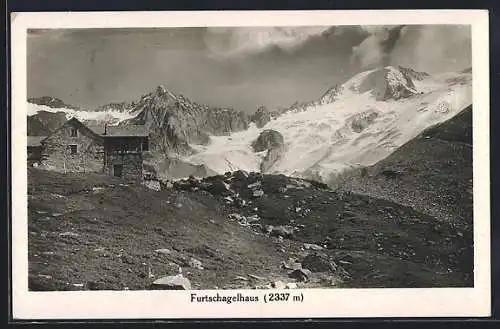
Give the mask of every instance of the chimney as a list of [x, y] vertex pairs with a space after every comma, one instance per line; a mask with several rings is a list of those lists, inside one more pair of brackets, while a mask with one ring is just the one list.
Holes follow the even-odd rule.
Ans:
[[107, 133], [107, 123], [105, 123], [104, 131], [104, 135], [108, 134]]

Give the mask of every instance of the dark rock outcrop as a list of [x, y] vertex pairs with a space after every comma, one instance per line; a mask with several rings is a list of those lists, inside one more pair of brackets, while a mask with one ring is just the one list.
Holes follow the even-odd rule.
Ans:
[[56, 112], [56, 113], [44, 111], [40, 111], [34, 115], [27, 117], [27, 136], [47, 136], [49, 135], [63, 125], [67, 121], [66, 112]]
[[66, 108], [70, 109], [79, 110], [79, 108], [75, 106], [66, 104], [62, 100], [55, 97], [47, 96], [44, 96], [40, 97], [34, 97], [28, 98], [28, 102], [30, 103], [47, 106], [51, 108]]
[[261, 152], [267, 150], [267, 153], [263, 160], [261, 164], [261, 172], [267, 172], [281, 157], [285, 150], [284, 139], [282, 135], [278, 132], [274, 130], [264, 130], [259, 136], [252, 144], [252, 146], [255, 152]]
[[339, 85], [335, 85], [335, 86], [326, 91], [320, 99], [319, 102], [319, 104], [323, 105], [324, 104], [328, 104], [333, 102], [336, 101], [337, 97], [343, 90], [343, 86]]
[[255, 152], [261, 152], [267, 150], [284, 146], [284, 139], [282, 135], [278, 132], [274, 130], [264, 130], [259, 136], [252, 144], [252, 146]]
[[243, 112], [239, 112], [232, 109], [218, 108], [211, 108], [193, 102], [181, 95], [175, 94], [160, 86], [154, 91], [145, 95], [135, 104], [130, 112], [137, 115], [132, 119], [122, 122], [122, 124], [146, 124], [150, 132], [151, 148], [159, 150], [166, 154], [173, 152], [181, 154], [189, 154], [193, 152], [188, 144], [205, 144], [209, 142], [209, 135], [226, 135], [236, 131], [247, 129], [249, 121], [247, 115]]
[[133, 108], [134, 104], [129, 103], [125, 102], [113, 102], [98, 107], [93, 110], [96, 111], [108, 111], [113, 110], [111, 111], [127, 112], [131, 110]]
[[267, 110], [267, 108], [263, 106], [260, 106], [257, 111], [251, 116], [250, 121], [255, 123], [255, 125], [259, 128], [261, 128], [265, 126], [271, 119], [271, 112]]

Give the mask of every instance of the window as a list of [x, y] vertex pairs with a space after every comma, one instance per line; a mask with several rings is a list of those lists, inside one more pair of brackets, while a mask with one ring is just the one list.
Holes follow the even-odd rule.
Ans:
[[77, 137], [78, 135], [78, 130], [76, 128], [72, 127], [70, 129], [70, 133], [71, 137]]
[[71, 145], [69, 145], [70, 152], [72, 155], [77, 154], [77, 145], [73, 144]]
[[121, 177], [122, 175], [123, 170], [123, 166], [121, 165], [113, 165], [113, 175], [117, 177]]
[[149, 151], [149, 144], [147, 140], [145, 141], [143, 141], [142, 148], [143, 151]]

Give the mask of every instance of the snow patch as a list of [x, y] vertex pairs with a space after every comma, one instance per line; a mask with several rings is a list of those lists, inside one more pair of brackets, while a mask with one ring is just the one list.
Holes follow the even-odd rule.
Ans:
[[74, 117], [82, 121], [99, 121], [114, 122], [118, 123], [122, 121], [130, 119], [134, 117], [134, 115], [130, 113], [126, 112], [121, 112], [116, 110], [100, 111], [89, 111], [77, 110], [66, 108], [52, 108], [48, 106], [44, 105], [40, 105], [28, 102], [27, 103], [27, 115], [30, 116], [36, 115], [38, 112], [42, 111], [54, 113], [63, 112], [66, 114], [66, 118], [70, 119]]

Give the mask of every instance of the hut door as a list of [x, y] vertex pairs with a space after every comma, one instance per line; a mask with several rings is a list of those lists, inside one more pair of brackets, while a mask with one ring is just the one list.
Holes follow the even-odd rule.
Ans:
[[123, 166], [121, 165], [114, 165], [113, 168], [113, 175], [117, 177], [121, 177], [122, 175]]

